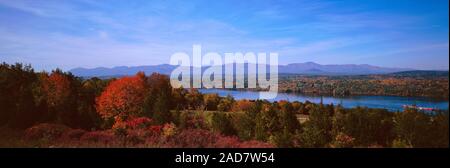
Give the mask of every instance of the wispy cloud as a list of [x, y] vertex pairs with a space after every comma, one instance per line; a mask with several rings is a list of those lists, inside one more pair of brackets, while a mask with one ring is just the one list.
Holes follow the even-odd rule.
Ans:
[[[379, 12], [371, 10], [358, 10], [329, 1], [291, 1], [280, 3], [274, 1], [236, 2], [219, 2], [213, 3], [205, 1], [136, 1], [132, 2], [116, 1], [107, 2], [86, 0], [70, 1], [0, 0], [0, 61], [15, 62], [27, 62], [32, 63], [41, 69], [64, 68], [107, 66], [155, 64], [167, 63], [171, 54], [180, 51], [191, 52], [193, 44], [202, 44], [205, 51], [228, 52], [280, 52], [280, 63], [312, 61], [323, 63], [347, 61], [351, 63], [365, 58], [370, 59], [376, 55], [400, 55], [404, 53], [433, 51], [437, 49], [439, 55], [448, 50], [448, 39], [435, 35], [431, 36], [423, 30], [448, 28], [448, 23], [433, 22], [434, 27], [427, 23], [429, 15], [415, 15], [408, 13]], [[414, 45], [413, 49], [408, 49], [407, 45]], [[432, 46], [431, 44], [443, 44], [447, 45]], [[379, 61], [378, 65], [388, 64]], [[423, 66], [435, 66], [431, 63]]]

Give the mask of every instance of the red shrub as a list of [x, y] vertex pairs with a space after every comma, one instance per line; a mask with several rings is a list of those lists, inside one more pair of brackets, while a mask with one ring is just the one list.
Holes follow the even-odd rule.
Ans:
[[44, 124], [39, 124], [32, 127], [28, 128], [25, 132], [24, 138], [28, 140], [38, 140], [43, 139], [50, 140], [54, 140], [58, 138], [65, 132], [69, 130], [70, 130], [70, 128], [66, 126], [57, 124], [53, 124], [43, 123]]
[[60, 136], [60, 140], [64, 141], [75, 140], [79, 140], [86, 132], [85, 130], [79, 129], [73, 129], [69, 130], [63, 133], [61, 137]]
[[268, 143], [263, 142], [254, 140], [249, 141], [245, 141], [241, 142], [238, 137], [234, 136], [223, 136], [219, 135], [218, 138], [215, 143], [214, 147], [219, 148], [273, 148], [274, 146]]
[[117, 117], [114, 124], [112, 128], [117, 129], [115, 128], [132, 129], [141, 129], [146, 128], [150, 126], [152, 122], [152, 119], [145, 117], [136, 117], [138, 118], [133, 117], [125, 121], [124, 121], [118, 117]]
[[148, 129], [149, 131], [153, 133], [158, 135], [161, 134], [161, 133], [163, 126], [159, 125], [154, 125], [156, 126], [150, 126]]
[[125, 140], [127, 145], [131, 145], [131, 146], [143, 143], [144, 142], [146, 137], [149, 136], [148, 132], [144, 130], [130, 130], [132, 131], [128, 131], [126, 136], [124, 140]]
[[127, 128], [135, 129], [142, 128], [146, 128], [151, 125], [152, 120], [150, 118], [144, 117], [140, 117], [138, 118], [134, 118], [127, 121], [126, 120], [126, 124]]
[[218, 136], [218, 138], [215, 143], [214, 146], [214, 147], [219, 148], [236, 148], [240, 147], [240, 143], [241, 143], [237, 137], [235, 136]]
[[200, 116], [189, 116], [187, 119], [186, 124], [186, 128], [197, 129], [205, 129], [207, 128], [207, 124], [205, 122], [205, 118], [204, 120], [203, 116], [198, 115]]
[[270, 144], [258, 141], [246, 141], [242, 142], [236, 137], [225, 136], [202, 129], [185, 129], [180, 132], [174, 136], [168, 138], [163, 147], [170, 147], [193, 148], [271, 148], [274, 147]]
[[217, 139], [217, 135], [207, 130], [199, 129], [185, 129], [180, 132], [180, 133], [168, 138], [168, 139], [165, 146], [168, 147], [177, 147], [192, 148], [196, 148], [213, 147], [214, 143]]
[[162, 145], [160, 144], [164, 144], [164, 140], [166, 139], [159, 137], [161, 136], [149, 136], [151, 137], [147, 137], [145, 140], [145, 146], [150, 147], [158, 147]]
[[263, 142], [254, 140], [250, 140], [252, 141], [245, 141], [241, 143], [239, 147], [242, 148], [274, 148], [274, 146], [268, 143]]
[[94, 131], [92, 132], [88, 132], [81, 136], [80, 140], [83, 141], [93, 142], [97, 142], [108, 143], [114, 141], [114, 137], [115, 138], [112, 132], [104, 131]]

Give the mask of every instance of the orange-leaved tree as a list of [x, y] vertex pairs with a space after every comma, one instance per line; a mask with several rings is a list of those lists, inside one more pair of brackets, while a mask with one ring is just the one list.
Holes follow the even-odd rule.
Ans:
[[59, 107], [66, 103], [69, 98], [71, 94], [70, 84], [71, 85], [69, 78], [66, 75], [61, 72], [57, 70], [49, 75], [43, 82], [43, 88], [47, 96], [47, 102], [50, 108], [51, 107]]
[[145, 96], [147, 92], [146, 78], [144, 73], [140, 72], [136, 76], [124, 77], [111, 82], [105, 89], [100, 96], [96, 98], [96, 108], [101, 117], [108, 120], [112, 119], [119, 120], [126, 120], [128, 117], [139, 116], [143, 111]]
[[64, 124], [71, 127], [84, 127], [82, 128], [89, 127], [83, 124], [85, 119], [80, 115], [85, 112], [78, 112], [78, 105], [81, 100], [79, 99], [78, 95], [80, 88], [81, 81], [70, 73], [65, 73], [59, 69], [53, 70], [51, 74], [43, 73], [38, 74], [39, 85], [35, 88], [34, 92], [34, 96], [36, 103], [43, 108], [47, 108], [46, 113], [43, 117], [43, 122], [53, 122], [57, 123]]
[[232, 107], [232, 111], [240, 112], [241, 111], [248, 111], [254, 104], [255, 103], [250, 101], [250, 100], [242, 99], [244, 100], [239, 100], [234, 103]]

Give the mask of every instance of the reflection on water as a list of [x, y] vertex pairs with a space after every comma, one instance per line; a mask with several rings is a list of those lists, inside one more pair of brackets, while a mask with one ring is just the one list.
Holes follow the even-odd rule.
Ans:
[[[308, 100], [308, 101], [316, 103], [320, 103], [322, 98], [323, 104], [340, 104], [347, 108], [350, 108], [359, 106], [363, 106], [371, 108], [382, 108], [387, 109], [391, 111], [399, 111], [403, 110], [402, 105], [416, 105], [422, 107], [428, 107], [435, 108], [443, 110], [448, 110], [449, 106], [449, 101], [439, 101], [428, 98], [414, 97], [387, 96], [350, 96], [346, 97], [316, 96], [308, 96], [299, 94], [283, 93], [278, 93], [278, 95], [275, 99], [271, 99], [268, 101], [278, 101], [280, 100], [297, 101], [303, 102]], [[218, 89], [200, 89], [199, 91], [202, 93], [216, 93], [221, 96], [225, 96], [229, 95], [233, 96], [236, 100], [243, 99], [250, 99], [254, 100], [259, 98], [259, 92], [245, 91], [226, 90]]]

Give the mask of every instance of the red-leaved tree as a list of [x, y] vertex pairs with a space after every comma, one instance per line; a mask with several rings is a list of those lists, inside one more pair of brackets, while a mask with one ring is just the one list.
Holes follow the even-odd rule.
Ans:
[[138, 116], [143, 110], [146, 91], [146, 87], [145, 82], [146, 78], [143, 73], [138, 73], [137, 75], [129, 77], [124, 77], [114, 81], [109, 84], [99, 97], [96, 98], [96, 108], [101, 117], [105, 119], [110, 119], [120, 117], [121, 119], [125, 119], [131, 116]]

